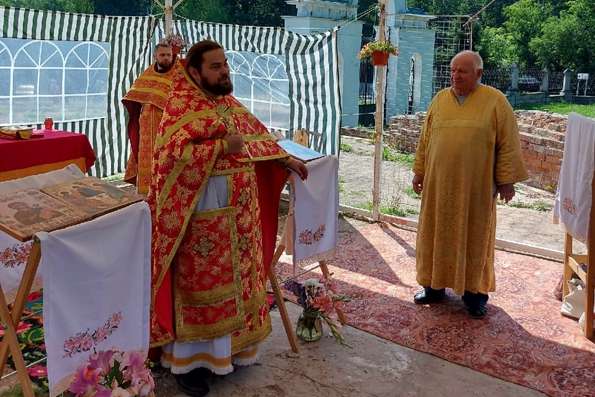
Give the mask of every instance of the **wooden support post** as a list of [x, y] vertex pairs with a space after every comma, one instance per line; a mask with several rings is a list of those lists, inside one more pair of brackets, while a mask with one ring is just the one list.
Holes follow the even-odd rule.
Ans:
[[292, 350], [295, 354], [299, 352], [297, 344], [297, 341], [289, 315], [285, 304], [284, 297], [277, 279], [275, 272], [275, 268], [281, 256], [285, 250], [286, 246], [285, 243], [286, 233], [285, 231], [281, 240], [281, 241], [274, 254], [269, 271], [268, 277], [272, 287], [282, 320], [285, 331]]
[[173, 14], [174, 8], [172, 4], [172, 0], [165, 0], [164, 6], [165, 28], [165, 34], [170, 36], [173, 32]]
[[17, 372], [17, 373], [24, 397], [34, 397], [34, 394], [32, 386], [18, 341], [15, 323], [13, 322], [11, 314], [8, 308], [6, 299], [2, 289], [0, 286], [0, 317], [5, 325], [6, 326], [4, 336], [2, 343], [2, 347], [6, 346], [6, 351], [10, 350]]
[[3, 373], [9, 352], [12, 356], [14, 361], [21, 386], [25, 397], [34, 397], [32, 386], [19, 345], [16, 330], [21, 318], [25, 304], [35, 278], [41, 257], [41, 249], [39, 240], [35, 237], [33, 243], [28, 259], [15, 299], [11, 312], [8, 308], [8, 304], [3, 291], [0, 286], [0, 316], [6, 327], [4, 338], [0, 344], [0, 374]]
[[588, 251], [587, 260], [587, 279], [585, 283], [588, 287], [587, 294], [586, 313], [585, 318], [586, 322], [585, 327], [585, 334], [588, 339], [593, 339], [594, 333], [593, 325], [594, 313], [595, 287], [595, 173], [592, 178], [592, 199], [590, 215], [589, 228], [587, 246]]
[[568, 281], [572, 278], [573, 272], [569, 264], [569, 259], [572, 254], [573, 249], [573, 245], [572, 236], [566, 232], [565, 236], [564, 255], [564, 260], [563, 283], [563, 287], [562, 292], [563, 290], [562, 299], [568, 295], [569, 291]]
[[[374, 138], [375, 142], [374, 161], [374, 177], [373, 188], [372, 211], [372, 216], [375, 221], [380, 221], [380, 207], [381, 195], [380, 186], [383, 146], [384, 107], [386, 70], [386, 66], [376, 66], [376, 100], [375, 123], [375, 133]], [[379, 41], [385, 41], [385, 0], [379, 0], [380, 11], [379, 20]]]

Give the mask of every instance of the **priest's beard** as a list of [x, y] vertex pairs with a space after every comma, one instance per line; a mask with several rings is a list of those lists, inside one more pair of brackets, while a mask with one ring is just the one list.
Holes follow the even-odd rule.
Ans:
[[156, 71], [159, 73], [164, 73], [168, 72], [171, 68], [173, 64], [166, 64], [156, 63]]
[[228, 95], [232, 93], [233, 89], [233, 85], [229, 77], [230, 76], [223, 77], [217, 80], [216, 84], [211, 84], [206, 78], [201, 75], [201, 79], [200, 86], [205, 90], [213, 94], [218, 96], [223, 95]]

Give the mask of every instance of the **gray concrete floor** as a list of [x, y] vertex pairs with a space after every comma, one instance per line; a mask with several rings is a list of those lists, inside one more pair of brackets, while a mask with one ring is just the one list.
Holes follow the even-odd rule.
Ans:
[[[391, 397], [456, 396], [517, 397], [544, 396], [539, 392], [500, 380], [427, 354], [404, 347], [351, 327], [343, 327], [343, 333], [352, 348], [340, 346], [330, 336], [314, 343], [300, 343], [300, 354], [293, 354], [289, 347], [278, 311], [271, 312], [273, 322], [273, 333], [263, 344], [259, 363], [250, 367], [239, 368], [232, 374], [212, 380], [210, 397], [300, 397], [304, 396], [331, 397]], [[157, 397], [185, 397], [177, 389], [174, 379], [170, 374], [158, 380]], [[287, 303], [294, 325], [300, 311], [297, 305]]]

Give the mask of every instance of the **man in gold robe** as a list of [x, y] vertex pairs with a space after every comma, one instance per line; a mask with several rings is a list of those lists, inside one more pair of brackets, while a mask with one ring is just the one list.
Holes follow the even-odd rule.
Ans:
[[231, 95], [233, 89], [229, 69], [223, 48], [216, 42], [205, 40], [194, 45], [189, 51], [184, 66], [175, 78], [156, 141], [152, 183], [148, 199], [153, 216], [151, 337], [152, 347], [162, 346], [163, 352], [161, 363], [175, 374], [179, 387], [190, 396], [204, 396], [208, 391], [207, 378], [209, 371], [222, 376], [233, 371], [233, 365], [248, 365], [256, 361], [259, 343], [272, 331], [266, 298], [266, 278], [272, 259], [276, 239], [278, 202], [289, 168], [305, 179], [308, 171], [303, 163], [288, 157], [262, 123]]
[[522, 160], [518, 128], [513, 110], [504, 95], [498, 90], [480, 83], [484, 64], [478, 53], [464, 50], [451, 60], [451, 87], [438, 92], [430, 105], [417, 149], [414, 167], [413, 190], [422, 196], [417, 239], [417, 282], [425, 288], [413, 296], [415, 303], [422, 304], [440, 302], [445, 296], [445, 288], [452, 288], [456, 294], [461, 295], [470, 315], [475, 318], [485, 317], [488, 293], [495, 290], [494, 257], [497, 195], [507, 202], [515, 195], [514, 184], [528, 177]]
[[172, 81], [175, 71], [171, 45], [166, 42], [161, 42], [155, 48], [155, 62], [139, 76], [122, 100], [128, 112], [129, 119], [128, 124], [128, 134], [132, 148], [125, 173], [124, 180], [137, 185], [137, 192], [141, 194], [147, 194], [151, 180], [151, 169], [153, 153], [153, 146], [168, 95], [171, 88]]

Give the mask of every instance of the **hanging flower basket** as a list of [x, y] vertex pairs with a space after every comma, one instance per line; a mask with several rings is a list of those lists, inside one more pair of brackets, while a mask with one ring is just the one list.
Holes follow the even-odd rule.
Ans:
[[374, 51], [372, 54], [372, 64], [375, 66], [384, 66], [388, 65], [389, 55], [391, 55], [387, 52], [379, 51]]
[[361, 59], [372, 58], [372, 64], [376, 66], [387, 65], [388, 63], [388, 59], [390, 55], [398, 55], [398, 48], [394, 46], [391, 42], [387, 41], [375, 41], [366, 44], [359, 52], [358, 57]]

